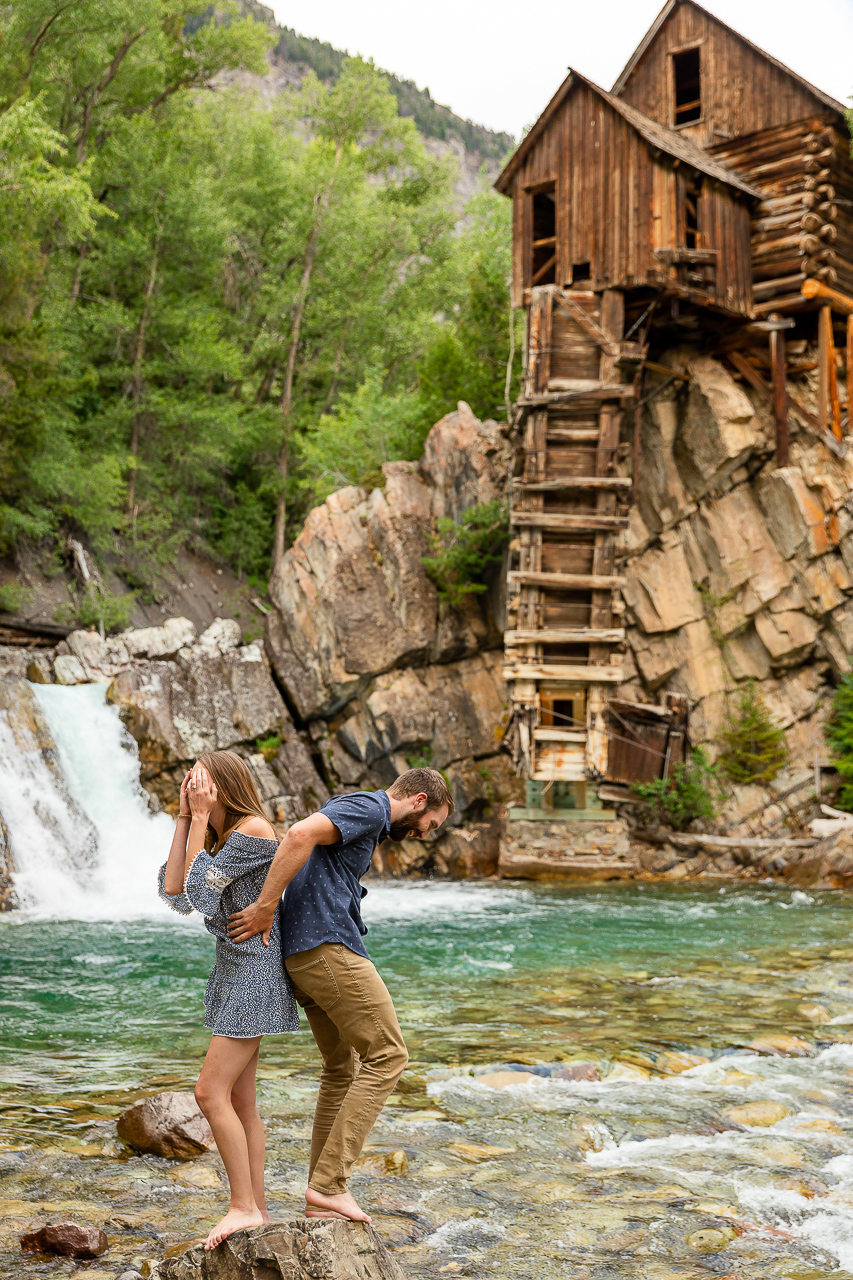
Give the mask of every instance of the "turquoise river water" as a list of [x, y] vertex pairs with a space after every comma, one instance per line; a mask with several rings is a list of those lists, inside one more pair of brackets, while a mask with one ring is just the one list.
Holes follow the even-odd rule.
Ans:
[[[365, 905], [371, 951], [394, 996], [411, 1054], [411, 1066], [378, 1123], [353, 1185], [410, 1278], [459, 1274], [506, 1279], [697, 1280], [705, 1276], [807, 1280], [853, 1275], [853, 900], [839, 894], [808, 894], [775, 885], [609, 885], [566, 888], [513, 884], [371, 883]], [[131, 1263], [140, 1268], [196, 1237], [225, 1205], [225, 1185], [215, 1152], [186, 1165], [133, 1154], [116, 1139], [115, 1118], [128, 1104], [164, 1088], [191, 1088], [207, 1043], [200, 1003], [214, 948], [198, 917], [175, 917], [156, 901], [153, 876], [168, 843], [169, 823], [147, 814], [136, 785], [134, 755], [101, 691], [49, 690], [43, 697], [71, 790], [98, 827], [101, 861], [80, 873], [23, 853], [24, 911], [0, 918], [0, 1074], [4, 1122], [0, 1136], [0, 1276], [117, 1275]], [[307, 1032], [263, 1043], [259, 1101], [269, 1129], [269, 1187], [273, 1216], [292, 1217], [301, 1204], [318, 1064]], [[105, 1226], [110, 1250], [91, 1264], [21, 1257], [17, 1235], [34, 1222], [71, 1217]], [[23, 815], [16, 830], [19, 851], [38, 834]], [[118, 780], [108, 781], [99, 751], [109, 752]], [[64, 874], [69, 879], [60, 896], [49, 888]]]

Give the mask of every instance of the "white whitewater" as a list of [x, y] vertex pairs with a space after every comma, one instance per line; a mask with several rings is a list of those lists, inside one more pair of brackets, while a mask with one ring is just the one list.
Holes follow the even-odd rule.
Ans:
[[140, 782], [137, 746], [120, 721], [117, 709], [106, 703], [106, 684], [92, 684], [68, 687], [49, 685], [32, 686], [58, 748], [60, 764], [69, 792], [96, 829], [98, 847], [88, 866], [81, 867], [72, 852], [81, 839], [80, 819], [56, 787], [50, 771], [0, 748], [0, 788], [4, 796], [3, 808], [16, 864], [15, 887], [26, 916], [74, 919], [110, 919], [159, 915], [169, 911], [156, 894], [156, 872], [168, 851], [174, 824], [167, 816], [150, 814]]

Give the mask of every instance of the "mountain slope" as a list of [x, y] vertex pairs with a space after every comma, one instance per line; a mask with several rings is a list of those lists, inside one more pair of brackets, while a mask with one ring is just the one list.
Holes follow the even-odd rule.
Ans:
[[[496, 169], [515, 145], [515, 140], [507, 133], [497, 133], [454, 114], [449, 108], [433, 101], [428, 89], [419, 89], [412, 81], [402, 79], [389, 72], [383, 72], [398, 102], [400, 115], [412, 118], [423, 137], [460, 146], [473, 158], [477, 157], [491, 169]], [[268, 25], [280, 35], [271, 57], [272, 65], [289, 80], [298, 82], [308, 69], [313, 70], [321, 81], [335, 80], [339, 72], [346, 53], [325, 42], [298, 34], [293, 29], [279, 26], [272, 11], [257, 0], [238, 0], [243, 11]]]

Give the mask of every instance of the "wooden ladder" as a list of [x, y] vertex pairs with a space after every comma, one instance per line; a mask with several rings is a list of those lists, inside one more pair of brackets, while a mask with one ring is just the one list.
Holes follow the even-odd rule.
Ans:
[[617, 531], [627, 524], [626, 503], [633, 480], [618, 473], [621, 420], [626, 407], [635, 403], [644, 353], [637, 345], [624, 342], [624, 297], [620, 292], [580, 293], [546, 286], [532, 290], [524, 387], [517, 409], [523, 430], [518, 447], [510, 502], [517, 561], [508, 571], [508, 629], [505, 635], [505, 679], [510, 683], [519, 762], [528, 780], [528, 811], [547, 811], [556, 801], [592, 817], [595, 803], [587, 797], [587, 781], [605, 776], [607, 763], [606, 700], [623, 677], [615, 647], [625, 640], [615, 552]]

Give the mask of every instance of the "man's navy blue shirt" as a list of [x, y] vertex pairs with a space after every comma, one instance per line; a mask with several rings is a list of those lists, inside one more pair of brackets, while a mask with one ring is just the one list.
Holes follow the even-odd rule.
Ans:
[[369, 868], [376, 844], [389, 836], [391, 816], [390, 800], [384, 789], [374, 792], [358, 792], [332, 798], [320, 810], [334, 823], [342, 837], [336, 844], [315, 846], [307, 862], [288, 885], [281, 902], [283, 957], [308, 950], [323, 943], [334, 942], [343, 944], [356, 954], [368, 957], [361, 937], [368, 932], [360, 913], [361, 900], [368, 893], [359, 881]]

